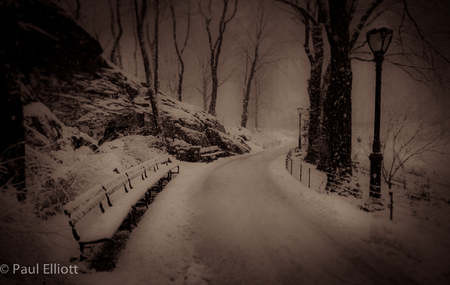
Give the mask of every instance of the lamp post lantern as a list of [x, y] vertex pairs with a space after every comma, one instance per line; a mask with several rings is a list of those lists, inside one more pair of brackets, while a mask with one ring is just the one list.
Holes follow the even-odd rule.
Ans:
[[299, 150], [301, 150], [302, 143], [301, 142], [301, 137], [302, 133], [301, 126], [301, 116], [303, 112], [303, 108], [299, 107], [301, 108], [297, 108], [299, 115], [299, 141], [298, 146]]
[[384, 55], [388, 48], [392, 39], [393, 31], [390, 29], [382, 28], [380, 29], [373, 29], [367, 33], [367, 41], [371, 50], [374, 55], [374, 60], [376, 64], [376, 77], [375, 102], [374, 137], [372, 151], [369, 157], [370, 161], [370, 197], [377, 198], [377, 199], [381, 198], [381, 164], [383, 160], [383, 156], [381, 152], [380, 135], [380, 124], [381, 102], [381, 80], [382, 64], [384, 60]]

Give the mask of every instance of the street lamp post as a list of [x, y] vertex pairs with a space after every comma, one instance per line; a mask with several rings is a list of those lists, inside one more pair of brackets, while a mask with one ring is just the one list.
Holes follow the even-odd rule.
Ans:
[[374, 55], [374, 60], [376, 63], [376, 77], [375, 100], [375, 110], [374, 133], [372, 152], [369, 157], [370, 161], [370, 196], [377, 199], [381, 198], [381, 164], [383, 160], [383, 156], [381, 152], [380, 135], [380, 124], [381, 102], [381, 80], [382, 64], [384, 60], [384, 55], [388, 48], [392, 39], [393, 31], [390, 29], [382, 28], [380, 29], [373, 29], [367, 33], [367, 41], [371, 50]]
[[301, 144], [302, 146], [301, 140], [301, 136], [302, 132], [301, 127], [301, 116], [303, 112], [303, 108], [297, 108], [299, 115], [299, 147], [298, 147], [300, 151], [301, 149]]

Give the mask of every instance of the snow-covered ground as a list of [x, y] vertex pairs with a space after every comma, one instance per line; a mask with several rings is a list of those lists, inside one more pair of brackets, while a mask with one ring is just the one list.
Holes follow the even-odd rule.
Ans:
[[[266, 150], [250, 141], [253, 150], [250, 154], [220, 159], [211, 163], [182, 163], [180, 174], [166, 186], [147, 210], [118, 255], [114, 270], [105, 272], [92, 270], [87, 274], [60, 276], [56, 279], [44, 279], [50, 276], [36, 276], [30, 281], [51, 283], [55, 281], [79, 284], [448, 284], [450, 280], [450, 251], [433, 241], [432, 236], [419, 230], [416, 226], [400, 221], [392, 222], [376, 213], [367, 213], [360, 210], [343, 197], [321, 193], [306, 187], [292, 177], [285, 169], [285, 155], [295, 142], [277, 133], [275, 138], [281, 138], [285, 146]], [[77, 255], [77, 244], [71, 235], [66, 218], [62, 215], [57, 215], [48, 221], [39, 222], [30, 216], [26, 223], [32, 237], [27, 243], [28, 247], [20, 248], [23, 243], [18, 240], [15, 254], [3, 257], [10, 261], [60, 262], [68, 265], [68, 257]], [[38, 245], [46, 248], [46, 254], [41, 256], [27, 256], [27, 252]], [[28, 280], [23, 278], [2, 278], [0, 274], [0, 282], [7, 284], [13, 281], [19, 284]], [[3, 206], [22, 208], [10, 198]], [[274, 137], [258, 134], [269, 142]], [[46, 226], [36, 233], [36, 224]], [[119, 145], [110, 148], [120, 150]]]
[[284, 167], [285, 154], [289, 148], [284, 147], [237, 157], [221, 159], [211, 164], [184, 164], [180, 175], [167, 186], [147, 211], [121, 253], [114, 271], [75, 276], [73, 281], [81, 284], [300, 284], [448, 284], [450, 269], [449, 251], [434, 243], [429, 236], [406, 224], [391, 222], [374, 214], [360, 211], [341, 197], [319, 193], [302, 185], [287, 173]]

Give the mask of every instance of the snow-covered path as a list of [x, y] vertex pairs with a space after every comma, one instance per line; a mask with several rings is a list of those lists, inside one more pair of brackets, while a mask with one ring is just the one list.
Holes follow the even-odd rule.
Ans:
[[270, 177], [267, 161], [274, 159], [278, 152], [273, 152], [251, 156], [225, 164], [211, 173], [201, 187], [202, 193], [195, 203], [202, 213], [196, 222], [202, 227], [197, 234], [195, 251], [199, 259], [208, 266], [212, 274], [211, 283], [224, 284], [300, 284], [306, 281], [316, 284], [339, 272], [333, 272], [333, 263], [339, 254], [326, 241], [302, 213], [302, 210], [294, 205], [279, 191], [278, 186]]
[[[253, 154], [220, 160], [210, 164], [196, 164], [190, 168], [182, 167], [181, 174], [160, 193], [132, 234], [118, 261], [117, 268], [112, 272], [102, 272], [78, 277], [78, 283], [131, 284], [139, 283], [146, 284], [415, 284], [408, 276], [418, 275], [418, 280], [423, 280], [423, 272], [418, 270], [421, 263], [414, 259], [423, 257], [407, 256], [401, 251], [392, 250], [378, 238], [380, 227], [369, 215], [342, 201], [339, 196], [320, 194], [299, 184], [283, 168], [283, 157], [289, 148], [278, 148]], [[398, 236], [388, 231], [383, 238], [397, 240]], [[427, 270], [431, 272], [437, 268], [432, 264]], [[435, 264], [443, 264], [438, 259]]]
[[[366, 284], [383, 284], [385, 273], [364, 262], [356, 255], [340, 241], [316, 224], [306, 212], [309, 211], [288, 198], [278, 184], [272, 180], [268, 163], [280, 155], [280, 150], [274, 150], [250, 156], [224, 164], [214, 170], [200, 187], [201, 191], [194, 205], [202, 212], [196, 221], [199, 229], [195, 235], [195, 250], [197, 258], [211, 271], [211, 284], [347, 284], [351, 283]], [[392, 278], [402, 280], [402, 275]]]

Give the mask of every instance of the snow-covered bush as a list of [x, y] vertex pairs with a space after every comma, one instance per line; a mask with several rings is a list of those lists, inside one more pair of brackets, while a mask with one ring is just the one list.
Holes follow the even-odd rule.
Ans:
[[407, 196], [409, 199], [416, 200], [421, 200], [430, 201], [431, 196], [430, 191], [429, 192], [431, 185], [427, 182], [423, 184], [418, 181], [415, 181], [414, 184], [414, 191], [412, 192], [407, 194]]
[[360, 199], [362, 198], [362, 194], [361, 185], [359, 181], [359, 177], [360, 169], [357, 167], [353, 167], [352, 172], [354, 173], [351, 175], [347, 174], [341, 175], [335, 175], [333, 176], [329, 175], [327, 189], [330, 192], [335, 192], [340, 195], [345, 197], [350, 196]]
[[345, 197], [349, 196], [353, 196], [359, 199], [363, 198], [362, 197], [362, 190], [360, 189], [360, 185], [356, 176], [343, 176], [330, 180], [329, 178], [329, 184], [327, 188], [328, 192], [335, 192], [340, 195]]
[[93, 159], [89, 159], [93, 152], [87, 146], [76, 151], [67, 151], [65, 150], [53, 151], [49, 154], [45, 153], [44, 150], [36, 150], [26, 145], [26, 183], [28, 194], [28, 200], [33, 204], [34, 212], [38, 217], [45, 218], [60, 212], [61, 206], [77, 195], [81, 193], [92, 185], [92, 180], [102, 176], [98, 168], [99, 166], [94, 163]]
[[45, 219], [60, 212], [63, 205], [77, 196], [108, 179], [156, 156], [161, 152], [153, 147], [158, 144], [159, 139], [149, 136], [136, 136], [124, 137], [104, 144], [95, 152], [85, 146], [74, 150], [70, 149], [50, 150], [43, 148], [38, 150], [26, 145], [26, 172], [27, 190], [36, 215]]
[[[0, 198], [0, 248], [2, 263], [11, 266], [12, 264], [31, 265], [50, 260], [63, 264], [68, 261], [49, 253], [55, 250], [61, 250], [61, 248], [54, 248], [49, 241], [55, 241], [57, 237], [61, 238], [61, 233], [56, 229], [52, 229], [34, 214], [35, 210], [34, 199], [29, 197], [23, 202], [19, 202], [17, 198], [18, 191], [9, 181], [5, 184], [1, 185]], [[0, 274], [0, 284], [64, 284], [68, 282], [64, 275], [45, 275], [13, 274], [10, 272], [5, 274]], [[0, 166], [0, 171], [4, 169]]]

